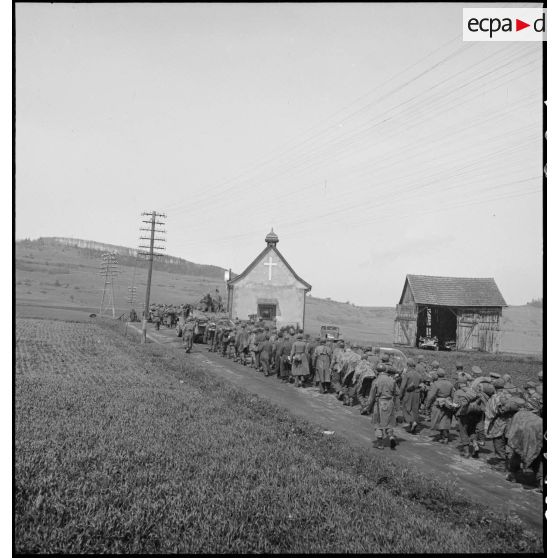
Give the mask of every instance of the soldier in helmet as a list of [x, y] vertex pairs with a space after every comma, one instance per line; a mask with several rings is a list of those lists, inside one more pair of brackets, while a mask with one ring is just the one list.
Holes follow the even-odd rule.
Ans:
[[438, 379], [433, 382], [428, 393], [425, 406], [428, 411], [432, 407], [431, 424], [431, 429], [440, 431], [440, 435], [439, 442], [446, 444], [449, 442], [449, 430], [451, 426], [453, 410], [453, 397], [455, 390], [452, 382], [445, 377], [446, 375], [444, 369], [438, 368], [436, 372]]
[[437, 373], [438, 369], [440, 368], [440, 364], [437, 360], [433, 360], [429, 367], [429, 373], [433, 373], [431, 372]]
[[361, 412], [364, 414], [372, 412], [372, 423], [375, 430], [375, 434], [374, 447], [378, 449], [384, 449], [384, 440], [389, 439], [390, 447], [393, 451], [397, 445], [394, 434], [394, 429], [396, 422], [396, 417], [395, 400], [398, 395], [398, 389], [393, 374], [393, 368], [387, 368], [384, 363], [379, 363], [376, 367], [377, 377], [373, 382], [368, 402], [365, 408]]

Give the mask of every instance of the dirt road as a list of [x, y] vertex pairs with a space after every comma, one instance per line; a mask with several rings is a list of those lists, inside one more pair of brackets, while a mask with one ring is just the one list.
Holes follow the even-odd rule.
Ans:
[[[519, 517], [531, 528], [543, 532], [543, 500], [541, 494], [505, 480], [504, 474], [493, 471], [485, 460], [493, 454], [487, 452], [478, 459], [462, 458], [454, 446], [443, 446], [431, 440], [433, 432], [425, 428], [415, 435], [411, 435], [402, 428], [395, 428], [399, 444], [395, 451], [385, 450], [381, 452], [371, 448], [371, 431], [370, 418], [360, 415], [358, 407], [345, 407], [332, 395], [321, 395], [316, 388], [296, 388], [292, 385], [280, 382], [276, 377], [267, 377], [251, 368], [246, 367], [208, 351], [206, 345], [194, 345], [194, 351], [184, 357], [203, 365], [212, 373], [269, 400], [314, 423], [325, 431], [334, 431], [336, 436], [341, 436], [353, 444], [370, 448], [371, 453], [379, 454], [403, 465], [410, 465], [436, 476], [441, 480], [453, 482], [457, 490], [462, 491], [472, 498], [497, 509]], [[153, 342], [181, 347], [181, 339], [177, 338], [174, 329], [163, 328], [157, 333], [150, 324], [148, 334]], [[129, 324], [130, 327], [140, 332], [139, 324]]]

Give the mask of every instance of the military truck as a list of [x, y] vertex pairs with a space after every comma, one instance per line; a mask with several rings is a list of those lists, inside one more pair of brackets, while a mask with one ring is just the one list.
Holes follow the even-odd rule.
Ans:
[[340, 338], [340, 328], [336, 326], [328, 325], [322, 325], [320, 331], [320, 338], [323, 340], [336, 340]]

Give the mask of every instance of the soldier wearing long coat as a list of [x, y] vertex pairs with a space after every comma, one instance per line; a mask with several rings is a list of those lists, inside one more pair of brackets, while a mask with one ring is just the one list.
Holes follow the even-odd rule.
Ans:
[[307, 352], [307, 343], [303, 340], [303, 336], [300, 332], [297, 336], [297, 340], [292, 345], [290, 354], [291, 360], [291, 375], [295, 378], [295, 387], [302, 387], [302, 383], [303, 377], [309, 375], [309, 366]]
[[420, 392], [421, 376], [415, 367], [415, 363], [413, 359], [408, 359], [407, 364], [407, 370], [403, 373], [400, 389], [401, 408], [403, 413], [404, 420], [410, 424], [410, 432], [413, 433], [418, 425], [419, 418]]
[[249, 333], [246, 329], [245, 324], [241, 324], [240, 333], [236, 334], [236, 338], [237, 358], [239, 358], [242, 364], [246, 364], [246, 359], [248, 355], [249, 343]]
[[269, 334], [266, 334], [263, 341], [259, 346], [259, 360], [265, 377], [269, 376], [270, 370], [270, 362], [272, 350], [272, 346]]
[[311, 339], [310, 335], [306, 333], [305, 340], [307, 345], [306, 350], [307, 357], [309, 366], [309, 380], [312, 382], [315, 373], [313, 361], [313, 355], [314, 351], [317, 346], [318, 339]]
[[445, 371], [439, 367], [437, 370], [438, 379], [433, 382], [428, 393], [425, 404], [427, 411], [432, 407], [431, 420], [431, 429], [440, 430], [440, 442], [447, 444], [449, 441], [449, 431], [451, 424], [453, 413], [453, 402], [452, 400], [455, 390], [453, 383], [449, 380], [445, 378]]
[[330, 369], [331, 361], [331, 348], [327, 346], [324, 340], [319, 340], [317, 346], [313, 352], [314, 381], [320, 388], [320, 393], [325, 393], [327, 384], [331, 381], [331, 373]]
[[393, 369], [386, 367], [383, 363], [379, 363], [376, 367], [376, 371], [379, 375], [373, 382], [368, 403], [363, 412], [368, 413], [372, 410], [372, 424], [375, 431], [375, 438], [374, 447], [378, 449], [384, 449], [384, 444], [383, 440], [389, 438], [391, 450], [396, 448], [396, 442], [393, 430], [396, 424], [396, 415], [395, 400], [398, 395], [399, 391], [393, 375]]

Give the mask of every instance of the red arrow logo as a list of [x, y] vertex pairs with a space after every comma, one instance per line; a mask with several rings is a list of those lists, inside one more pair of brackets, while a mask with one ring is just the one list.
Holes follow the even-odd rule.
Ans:
[[531, 24], [526, 23], [523, 21], [519, 19], [516, 19], [516, 32], [526, 28], [531, 26], [529, 25]]

